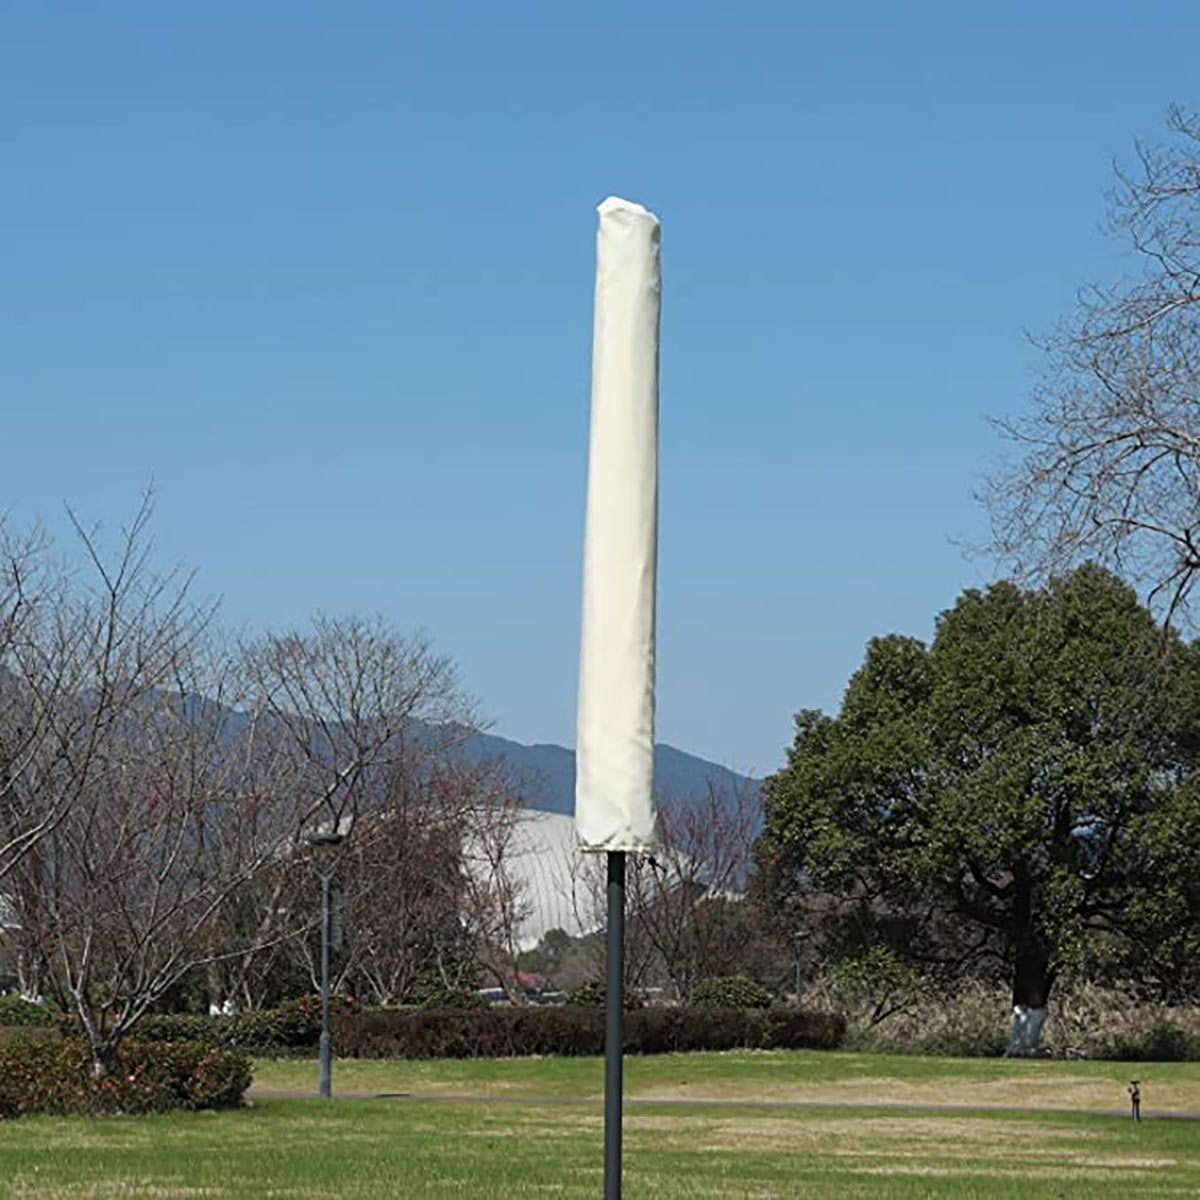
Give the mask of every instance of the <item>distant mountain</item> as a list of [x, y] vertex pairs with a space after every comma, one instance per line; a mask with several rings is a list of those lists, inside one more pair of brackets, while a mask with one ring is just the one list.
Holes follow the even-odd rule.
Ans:
[[[568, 815], [574, 813], [575, 755], [572, 750], [553, 744], [526, 745], [490, 734], [473, 734], [465, 741], [458, 752], [469, 762], [503, 758], [531, 785], [530, 806], [543, 811]], [[734, 772], [725, 767], [664, 744], [655, 747], [655, 784], [659, 796], [684, 798], [703, 794], [709, 781], [730, 792], [746, 787], [757, 791], [761, 782]]]
[[[511, 765], [528, 788], [529, 807], [541, 811], [566, 815], [574, 814], [575, 752], [555, 744], [527, 745], [488, 733], [470, 733], [458, 726], [437, 727], [415, 720], [410, 724], [418, 739], [427, 738], [431, 744], [457, 743], [454, 752], [466, 763], [502, 759]], [[684, 799], [702, 796], [710, 781], [730, 797], [745, 787], [757, 796], [762, 781], [659, 742], [655, 748], [655, 786], [658, 797]], [[244, 712], [227, 708], [201, 696], [189, 695], [183, 701], [186, 713], [194, 719], [224, 720], [228, 737], [242, 729], [248, 718]]]

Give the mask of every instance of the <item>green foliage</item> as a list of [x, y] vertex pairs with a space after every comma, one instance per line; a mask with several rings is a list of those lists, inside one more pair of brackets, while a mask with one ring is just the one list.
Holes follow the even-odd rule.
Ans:
[[545, 933], [536, 947], [520, 954], [517, 960], [517, 965], [520, 970], [554, 979], [564, 967], [570, 955], [579, 943], [561, 928], [554, 928]]
[[836, 964], [832, 972], [835, 993], [840, 1007], [852, 1012], [862, 1012], [869, 1024], [875, 1025], [891, 1017], [919, 999], [923, 980], [917, 971], [890, 948], [876, 945], [865, 949], [853, 957], [846, 958]]
[[1158, 1000], [1168, 1003], [1194, 1003], [1200, 999], [1200, 924], [1194, 917], [1200, 910], [1200, 780], [1192, 778], [1168, 794], [1158, 806], [1134, 822], [1130, 833], [1136, 847], [1135, 869], [1138, 882], [1126, 900], [1123, 925], [1128, 937], [1112, 956], [1111, 970], [1116, 977], [1139, 978]]
[[[1166, 848], [1181, 826], [1171, 806], [1196, 765], [1200, 655], [1160, 632], [1133, 592], [1107, 571], [1087, 565], [1033, 592], [1005, 583], [965, 594], [939, 618], [932, 646], [899, 635], [872, 640], [835, 719], [813, 711], [801, 712], [786, 766], [765, 784], [766, 827], [759, 861], [786, 858], [794, 881], [883, 911], [941, 924], [951, 937], [938, 945], [920, 937], [896, 948], [916, 963], [953, 958], [965, 966], [983, 956], [1009, 964], [1016, 1003], [1043, 1004], [1057, 974], [1084, 961], [1098, 927], [1119, 927], [1144, 889], [1153, 888], [1151, 834]], [[1155, 939], [1189, 927], [1193, 900], [1182, 879], [1144, 927]], [[1192, 944], [1185, 937], [1175, 956], [1186, 956]]]
[[180, 1109], [226, 1108], [239, 1105], [251, 1081], [251, 1061], [241, 1052], [193, 1043], [121, 1044], [111, 1071], [102, 1078], [93, 1077], [90, 1047], [78, 1040], [53, 1042], [15, 1042], [0, 1047], [0, 1116], [12, 1117], [30, 1114], [139, 1114]]
[[25, 1000], [16, 992], [0, 994], [0, 1026], [43, 1026], [53, 1024], [55, 1019], [54, 1011], [44, 1005]]
[[572, 1006], [583, 1007], [601, 1007], [605, 1004], [606, 988], [603, 982], [596, 980], [586, 980], [570, 991], [567, 995], [567, 1003]]
[[771, 997], [761, 985], [743, 975], [713, 977], [700, 981], [693, 990], [691, 999], [693, 1004], [704, 1007], [719, 1007], [739, 1009], [764, 1009], [770, 1005]]
[[892, 951], [886, 947], [874, 946], [855, 957], [838, 963], [834, 969], [834, 975], [840, 987], [848, 993], [859, 995], [876, 995], [882, 992], [913, 992], [919, 984], [919, 976], [910, 965], [904, 962]]
[[[569, 1006], [603, 1008], [606, 1002], [606, 984], [598, 980], [586, 980], [567, 994], [566, 1001]], [[626, 988], [623, 993], [623, 1011], [634, 1011], [644, 1007], [644, 1000], [635, 990]]]

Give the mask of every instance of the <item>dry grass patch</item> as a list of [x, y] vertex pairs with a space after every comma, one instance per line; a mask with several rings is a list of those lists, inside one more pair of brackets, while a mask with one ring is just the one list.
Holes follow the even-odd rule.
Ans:
[[1077, 1180], [1124, 1173], [1145, 1183], [1141, 1173], [1188, 1165], [1175, 1158], [1103, 1150], [1104, 1133], [1071, 1126], [1042, 1126], [1026, 1121], [937, 1117], [815, 1116], [804, 1119], [749, 1117], [742, 1114], [719, 1119], [660, 1115], [627, 1117], [627, 1133], [652, 1137], [654, 1145], [664, 1149], [686, 1147], [703, 1154], [749, 1153], [759, 1155], [818, 1156], [851, 1176], [898, 1175], [1056, 1180], [1069, 1178]]
[[[973, 1079], [957, 1080], [949, 1076], [930, 1079], [906, 1079], [889, 1076], [865, 1076], [840, 1079], [731, 1081], [721, 1084], [719, 1099], [854, 1105], [888, 1104], [916, 1108], [946, 1106], [1046, 1109], [1059, 1108], [1107, 1109], [1122, 1112], [1128, 1102], [1123, 1083], [1087, 1075], [1054, 1074], [1040, 1077], [1032, 1074], [1015, 1078]], [[1151, 1067], [1143, 1071], [1143, 1108], [1177, 1112], [1190, 1111], [1200, 1103], [1195, 1084], [1154, 1083]], [[662, 1101], [716, 1099], [711, 1086], [701, 1081], [639, 1090], [637, 1097]]]
[[847, 1156], [874, 1155], [924, 1156], [941, 1152], [951, 1157], [975, 1152], [986, 1157], [1028, 1153], [1062, 1157], [1062, 1150], [1044, 1143], [1074, 1144], [1081, 1140], [1101, 1137], [1098, 1133], [1070, 1128], [1039, 1128], [1028, 1123], [964, 1118], [863, 1116], [856, 1119], [822, 1114], [799, 1120], [783, 1118], [753, 1118], [741, 1113], [724, 1118], [698, 1120], [687, 1116], [643, 1118], [639, 1116], [625, 1118], [627, 1131], [676, 1132], [693, 1142], [703, 1128], [702, 1148], [710, 1150], [743, 1150], [813, 1152]]

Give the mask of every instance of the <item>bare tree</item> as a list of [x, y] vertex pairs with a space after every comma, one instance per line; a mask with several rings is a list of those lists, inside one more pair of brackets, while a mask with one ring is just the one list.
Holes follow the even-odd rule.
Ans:
[[1081, 293], [1076, 313], [1043, 342], [1048, 364], [1028, 415], [996, 422], [1020, 453], [1010, 468], [988, 484], [983, 497], [992, 514], [994, 539], [990, 549], [1006, 556], [1024, 576], [1055, 573], [1087, 557], [1106, 563], [1141, 584], [1169, 623], [1184, 610], [1200, 569], [1200, 115], [1173, 107], [1167, 118], [1172, 140], [1164, 147], [1137, 146], [1138, 166], [1132, 171], [1119, 171], [1110, 199], [1111, 232], [1128, 242], [1139, 270], [1116, 284], [1091, 286]]
[[[9, 874], [22, 857], [53, 824], [59, 810], [53, 805], [47, 811], [33, 803], [27, 788], [22, 787], [37, 760], [42, 743], [49, 739], [60, 677], [33, 649], [46, 622], [49, 596], [57, 582], [48, 578], [48, 542], [39, 530], [21, 536], [0, 521], [0, 880]], [[63, 667], [60, 659], [54, 666]]]
[[309, 634], [290, 632], [269, 635], [245, 648], [247, 668], [256, 704], [272, 715], [308, 775], [311, 815], [337, 826], [356, 815], [370, 772], [404, 762], [414, 745], [424, 754], [451, 741], [463, 739], [478, 728], [472, 703], [462, 690], [452, 660], [434, 652], [425, 636], [404, 637], [381, 620], [339, 619], [318, 615]]
[[[343, 991], [348, 985], [360, 996], [379, 1006], [410, 1002], [431, 990], [471, 986], [474, 964], [473, 948], [458, 918], [465, 886], [461, 853], [453, 827], [445, 822], [445, 814], [429, 813], [424, 821], [411, 812], [373, 821], [369, 837], [362, 826], [343, 860], [340, 887], [344, 943], [338, 959], [337, 987]], [[316, 947], [307, 947], [310, 978], [315, 982], [317, 975]]]
[[70, 515], [84, 553], [85, 571], [73, 579], [53, 566], [50, 543], [36, 532], [26, 539], [0, 538], [0, 880], [66, 815], [104, 765], [106, 746], [139, 703], [171, 680], [177, 655], [205, 632], [212, 612], [191, 604], [188, 579], [175, 572], [158, 575], [149, 570], [147, 529], [152, 513], [152, 496], [148, 492], [110, 560], [102, 554], [96, 533], [87, 531]]
[[96, 1075], [110, 1070], [117, 1045], [159, 998], [212, 953], [212, 929], [228, 896], [279, 855], [279, 839], [265, 836], [264, 810], [275, 797], [262, 793], [253, 733], [237, 727], [235, 711], [225, 704], [219, 665], [199, 661], [195, 644], [186, 637], [176, 644], [176, 684], [141, 697], [106, 732], [99, 758], [65, 814], [30, 853], [38, 869], [27, 874], [20, 896], [22, 922], [35, 929], [55, 983], [76, 1013], [91, 1048]]
[[[592, 981], [603, 981], [606, 976], [607, 948], [607, 871], [605, 854], [577, 851], [566, 860], [566, 887], [575, 928], [583, 931], [578, 966]], [[649, 869], [645, 855], [628, 855], [626, 863], [626, 919], [624, 932], [623, 985], [627, 996], [655, 983], [661, 973], [656, 947], [636, 915], [648, 902], [646, 898], [653, 890], [652, 877], [643, 873]]]
[[516, 1001], [523, 998], [516, 979], [520, 929], [530, 910], [529, 899], [516, 871], [512, 870], [516, 849], [514, 836], [526, 801], [526, 789], [504, 761], [487, 761], [454, 771], [446, 781], [454, 790], [471, 798], [466, 813], [468, 820], [462, 841], [467, 884], [461, 918], [474, 943], [479, 962]]
[[273, 820], [287, 823], [279, 854], [284, 867], [258, 874], [239, 892], [225, 927], [232, 937], [221, 966], [211, 971], [212, 986], [222, 989], [221, 1000], [240, 1007], [260, 1003], [270, 995], [270, 972], [288, 957], [306, 962], [305, 924], [298, 914], [308, 913], [308, 926], [315, 920], [311, 878], [292, 867], [308, 862], [307, 835], [319, 829], [352, 832], [346, 854], [371, 857], [382, 839], [377, 818], [380, 805], [406, 811], [429, 767], [478, 727], [473, 701], [462, 689], [452, 660], [435, 652], [424, 635], [405, 637], [380, 620], [317, 616], [310, 632], [270, 633], [241, 649], [249, 715], [272, 754], [271, 775], [286, 793], [287, 803], [274, 808]]
[[[77, 523], [88, 569], [78, 577], [51, 570], [45, 540], [0, 535], [0, 875], [18, 918], [23, 983], [54, 989], [75, 1011], [90, 1045], [97, 1075], [110, 1069], [118, 1043], [171, 988], [202, 971], [216, 999], [260, 1003], [314, 926], [308, 834], [354, 828], [373, 895], [362, 909], [366, 931], [420, 928], [425, 941], [408, 963], [436, 964], [445, 982], [462, 980], [455, 942], [474, 949], [512, 929], [520, 904], [503, 871], [504, 844], [517, 800], [494, 768], [457, 768], [452, 751], [479, 726], [451, 662], [420, 637], [405, 638], [380, 621], [318, 617], [310, 633], [271, 634], [236, 650], [216, 643], [209, 610], [191, 604], [187, 577], [155, 574], [148, 565], [149, 496], [112, 557]], [[488, 871], [471, 870], [468, 848], [488, 861]], [[370, 942], [345, 967], [364, 970]], [[403, 990], [395, 978], [380, 993]]]
[[[629, 855], [626, 878], [625, 983], [629, 990], [665, 985], [677, 1000], [687, 1003], [695, 983], [710, 976], [741, 971], [754, 953], [756, 916], [743, 899], [761, 813], [756, 787], [748, 781], [734, 786], [710, 778], [700, 795], [658, 796], [658, 846], [652, 855]], [[572, 904], [578, 929], [597, 932], [590, 943], [594, 953], [593, 972], [598, 978], [603, 976], [605, 948], [602, 932], [606, 927], [606, 870], [601, 855], [575, 855], [570, 863]]]
[[747, 958], [749, 913], [743, 897], [761, 812], [755, 789], [748, 782], [731, 788], [709, 778], [703, 795], [659, 801], [659, 847], [652, 857], [633, 858], [629, 884], [630, 929], [653, 949], [657, 964], [679, 1000], [687, 1002], [696, 983], [710, 976], [735, 973]]
[[[506, 858], [522, 797], [503, 763], [464, 764], [451, 755], [430, 761], [409, 763], [392, 771], [386, 797], [368, 804], [343, 848], [338, 870], [343, 943], [337, 962], [336, 987], [348, 987], [377, 1004], [397, 1004], [432, 992], [471, 987], [482, 965], [511, 981], [516, 927], [522, 912], [521, 896], [507, 869]], [[299, 947], [309, 976], [315, 984], [318, 968], [315, 941]]]
[[[240, 660], [196, 639], [188, 625], [178, 623], [171, 658], [173, 685], [141, 694], [110, 723], [93, 768], [66, 813], [36, 847], [37, 885], [20, 893], [58, 986], [76, 1011], [92, 1049], [95, 1073], [109, 1070], [117, 1044], [174, 984], [203, 967], [226, 996], [249, 1001], [313, 925], [307, 834], [319, 828], [357, 826], [374, 780], [416, 761], [400, 747], [436, 745], [444, 735], [415, 727], [419, 714], [443, 716], [453, 695], [450, 665], [374, 625], [322, 622], [311, 645], [292, 635]], [[392, 878], [397, 868], [375, 844], [381, 878]], [[311, 703], [306, 716], [281, 704], [281, 695]], [[437, 863], [428, 863], [422, 881], [426, 892], [438, 881]], [[378, 919], [393, 919], [384, 896]]]

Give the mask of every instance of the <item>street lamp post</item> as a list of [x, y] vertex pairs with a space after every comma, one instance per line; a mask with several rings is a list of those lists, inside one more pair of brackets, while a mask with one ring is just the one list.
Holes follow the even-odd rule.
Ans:
[[332, 1067], [329, 1000], [333, 921], [332, 888], [332, 863], [326, 860], [322, 863], [329, 851], [342, 843], [345, 835], [335, 832], [310, 834], [308, 841], [316, 852], [321, 888], [321, 1027], [319, 1045], [319, 1095], [324, 1098], [331, 1097]]

